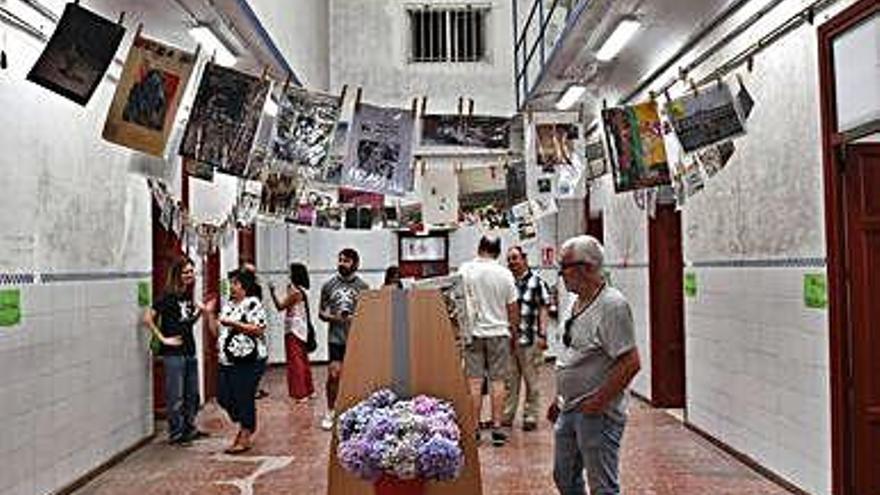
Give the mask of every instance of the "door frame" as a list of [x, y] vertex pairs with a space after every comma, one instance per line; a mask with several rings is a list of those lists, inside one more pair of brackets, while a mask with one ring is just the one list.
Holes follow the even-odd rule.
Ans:
[[838, 36], [880, 11], [880, 4], [875, 0], [861, 0], [824, 23], [818, 30], [823, 171], [824, 175], [825, 213], [829, 315], [829, 343], [831, 411], [832, 491], [836, 495], [854, 495], [852, 473], [852, 451], [850, 415], [852, 411], [847, 399], [849, 386], [848, 367], [851, 344], [848, 309], [846, 303], [846, 289], [845, 274], [847, 247], [845, 242], [846, 212], [844, 205], [844, 183], [842, 173], [843, 162], [838, 152], [844, 142], [842, 135], [836, 132], [837, 122], [835, 80], [832, 41]]

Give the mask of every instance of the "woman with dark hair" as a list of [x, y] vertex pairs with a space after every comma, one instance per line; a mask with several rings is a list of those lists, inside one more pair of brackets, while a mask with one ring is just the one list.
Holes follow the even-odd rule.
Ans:
[[194, 264], [190, 259], [182, 258], [173, 263], [169, 270], [162, 296], [145, 312], [144, 323], [159, 344], [164, 367], [165, 385], [164, 389], [169, 440], [172, 444], [183, 444], [204, 435], [195, 427], [195, 418], [200, 404], [198, 374], [198, 364], [192, 327], [203, 312], [210, 313], [214, 310], [215, 300], [210, 300], [198, 305], [194, 301], [193, 290], [195, 279]]
[[391, 286], [399, 288], [402, 288], [402, 285], [399, 267], [396, 265], [391, 265], [386, 268], [384, 278], [383, 286]]
[[277, 311], [284, 311], [285, 344], [287, 367], [287, 378], [289, 395], [300, 403], [315, 397], [315, 393], [308, 356], [308, 344], [310, 323], [310, 315], [307, 292], [310, 286], [309, 276], [306, 266], [300, 263], [292, 263], [290, 267], [290, 280], [284, 300], [279, 299], [274, 286], [270, 284], [270, 292]]
[[265, 338], [266, 318], [263, 306], [257, 295], [260, 289], [252, 272], [238, 269], [229, 273], [230, 289], [230, 300], [224, 305], [218, 318], [212, 315], [210, 327], [217, 338], [219, 353], [218, 402], [227, 412], [231, 420], [241, 426], [233, 443], [225, 452], [231, 454], [238, 454], [250, 449], [253, 435], [256, 429], [256, 416], [255, 393], [268, 355]]

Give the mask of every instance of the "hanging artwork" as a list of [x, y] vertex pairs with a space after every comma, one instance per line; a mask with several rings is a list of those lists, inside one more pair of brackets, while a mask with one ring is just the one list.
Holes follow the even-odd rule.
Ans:
[[507, 204], [511, 205], [519, 203], [527, 199], [527, 178], [525, 162], [520, 159], [506, 165], [506, 176]]
[[421, 197], [423, 205], [424, 222], [429, 225], [454, 225], [458, 218], [458, 183], [456, 175], [449, 168], [431, 167], [426, 167], [421, 176]]
[[697, 159], [708, 177], [712, 179], [718, 172], [724, 168], [731, 158], [735, 151], [735, 144], [731, 141], [725, 141], [723, 143], [700, 150], [696, 154]]
[[657, 109], [657, 103], [648, 102], [641, 105], [604, 109], [602, 115], [614, 178], [615, 191], [620, 192], [651, 187], [670, 183], [670, 175], [665, 148], [662, 126]]
[[288, 87], [281, 95], [275, 133], [272, 139], [272, 152], [275, 159], [292, 164], [298, 168], [305, 179], [312, 180], [321, 180], [326, 174], [326, 168], [329, 162], [330, 147], [334, 136], [341, 109], [341, 101], [339, 97], [321, 94], [294, 87]]
[[221, 172], [244, 177], [249, 162], [251, 150], [270, 85], [269, 81], [209, 62], [204, 72], [189, 119], [184, 139], [180, 151], [181, 155], [216, 166]]
[[585, 148], [585, 153], [586, 163], [584, 172], [586, 181], [591, 181], [603, 176], [608, 172], [607, 162], [605, 154], [604, 144], [600, 141], [588, 143]]
[[260, 211], [265, 214], [285, 218], [294, 216], [298, 205], [298, 200], [300, 189], [300, 184], [296, 176], [276, 171], [265, 171], [260, 179], [263, 185], [261, 206]]
[[577, 124], [542, 124], [536, 126], [537, 142], [537, 163], [544, 171], [549, 172], [555, 171], [557, 167], [571, 164], [575, 151], [574, 146], [579, 134]]
[[488, 228], [507, 228], [508, 224], [507, 212], [509, 208], [506, 174], [502, 168], [497, 166], [481, 166], [483, 167], [466, 168], [458, 172], [459, 198], [459, 223], [465, 225], [482, 225]]
[[394, 205], [395, 206], [386, 206], [383, 208], [381, 220], [383, 228], [390, 229], [396, 229], [400, 228], [400, 214], [398, 206]]
[[745, 133], [745, 129], [736, 104], [729, 87], [725, 82], [711, 85], [698, 91], [672, 101], [668, 103], [666, 109], [682, 147], [687, 152], [692, 152], [696, 150]]
[[124, 65], [103, 131], [103, 139], [155, 156], [163, 156], [167, 141], [173, 127], [181, 97], [185, 90], [198, 56], [143, 37], [137, 33]]
[[354, 189], [344, 188], [339, 188], [338, 193], [338, 203], [340, 204], [358, 206], [368, 206], [377, 209], [381, 209], [384, 205], [384, 195], [368, 191], [362, 191]]
[[755, 101], [747, 89], [742, 79], [738, 77], [739, 87], [736, 99], [739, 106], [743, 121], [748, 120], [755, 105]]
[[214, 177], [214, 169], [212, 165], [203, 163], [192, 159], [184, 158], [182, 159], [187, 175], [199, 179], [210, 182], [212, 182]]
[[355, 114], [348, 141], [348, 152], [342, 172], [342, 184], [350, 187], [400, 196], [413, 189], [412, 152], [413, 117], [409, 110], [386, 108], [365, 104], [361, 104]]
[[238, 203], [235, 209], [236, 222], [240, 225], [251, 225], [256, 219], [258, 213], [262, 208], [262, 199], [266, 190], [262, 182], [248, 180], [242, 182]]
[[345, 221], [344, 225], [346, 229], [355, 229], [368, 230], [372, 228], [374, 219], [374, 209], [367, 206], [355, 206], [344, 209]]
[[74, 3], [67, 3], [62, 16], [48, 44], [26, 78], [83, 106], [88, 102], [103, 77], [123, 38], [125, 29], [122, 25], [102, 17]]
[[339, 120], [336, 124], [328, 155], [327, 162], [319, 181], [329, 185], [339, 185], [342, 180], [342, 173], [348, 147], [349, 122]]
[[427, 115], [422, 118], [422, 129], [421, 146], [454, 146], [496, 149], [506, 149], [510, 147], [510, 131], [511, 119], [507, 118], [490, 116], [438, 115]]
[[537, 236], [537, 228], [535, 222], [535, 218], [532, 206], [532, 202], [527, 201], [514, 205], [511, 209], [511, 222], [519, 242], [522, 243], [535, 239]]
[[341, 207], [337, 206], [330, 206], [316, 211], [316, 215], [315, 226], [317, 227], [337, 230], [341, 229], [343, 221], [343, 211]]
[[413, 203], [411, 204], [401, 205], [398, 210], [399, 216], [399, 226], [402, 228], [407, 228], [411, 230], [422, 230], [424, 226], [424, 221], [422, 205], [421, 203]]
[[350, 229], [371, 229], [375, 220], [380, 219], [385, 197], [381, 194], [344, 188], [340, 188], [338, 192], [338, 201], [339, 205], [345, 208], [345, 228]]

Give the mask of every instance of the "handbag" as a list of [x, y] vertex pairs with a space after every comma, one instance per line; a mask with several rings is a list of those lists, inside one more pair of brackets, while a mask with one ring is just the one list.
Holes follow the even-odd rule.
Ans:
[[307, 326], [307, 339], [305, 345], [305, 349], [307, 353], [314, 352], [317, 348], [316, 333], [312, 321], [309, 306], [308, 297], [304, 289], [300, 289], [303, 295], [305, 306]]

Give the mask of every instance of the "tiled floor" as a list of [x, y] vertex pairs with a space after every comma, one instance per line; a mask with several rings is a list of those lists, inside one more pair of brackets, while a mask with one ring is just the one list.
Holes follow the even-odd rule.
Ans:
[[[216, 406], [209, 404], [201, 416], [202, 426], [215, 435], [186, 448], [167, 446], [161, 438], [140, 450], [78, 491], [77, 495], [241, 494], [245, 495], [282, 494], [323, 495], [326, 491], [326, 467], [330, 435], [317, 427], [324, 408], [322, 399], [303, 405], [295, 405], [285, 396], [284, 374], [276, 368], [263, 380], [271, 395], [259, 402], [259, 428], [255, 449], [240, 458], [221, 454], [233, 430]], [[628, 494], [720, 495], [787, 494], [784, 490], [760, 477], [684, 427], [670, 415], [650, 408], [634, 401], [625, 437], [622, 470], [624, 490]], [[481, 446], [480, 451], [485, 495], [556, 494], [552, 481], [552, 437], [549, 425], [545, 421], [536, 432], [524, 433], [517, 429], [507, 447]], [[324, 368], [316, 368], [316, 384], [323, 385]], [[551, 371], [543, 373], [544, 390], [549, 390]]]

